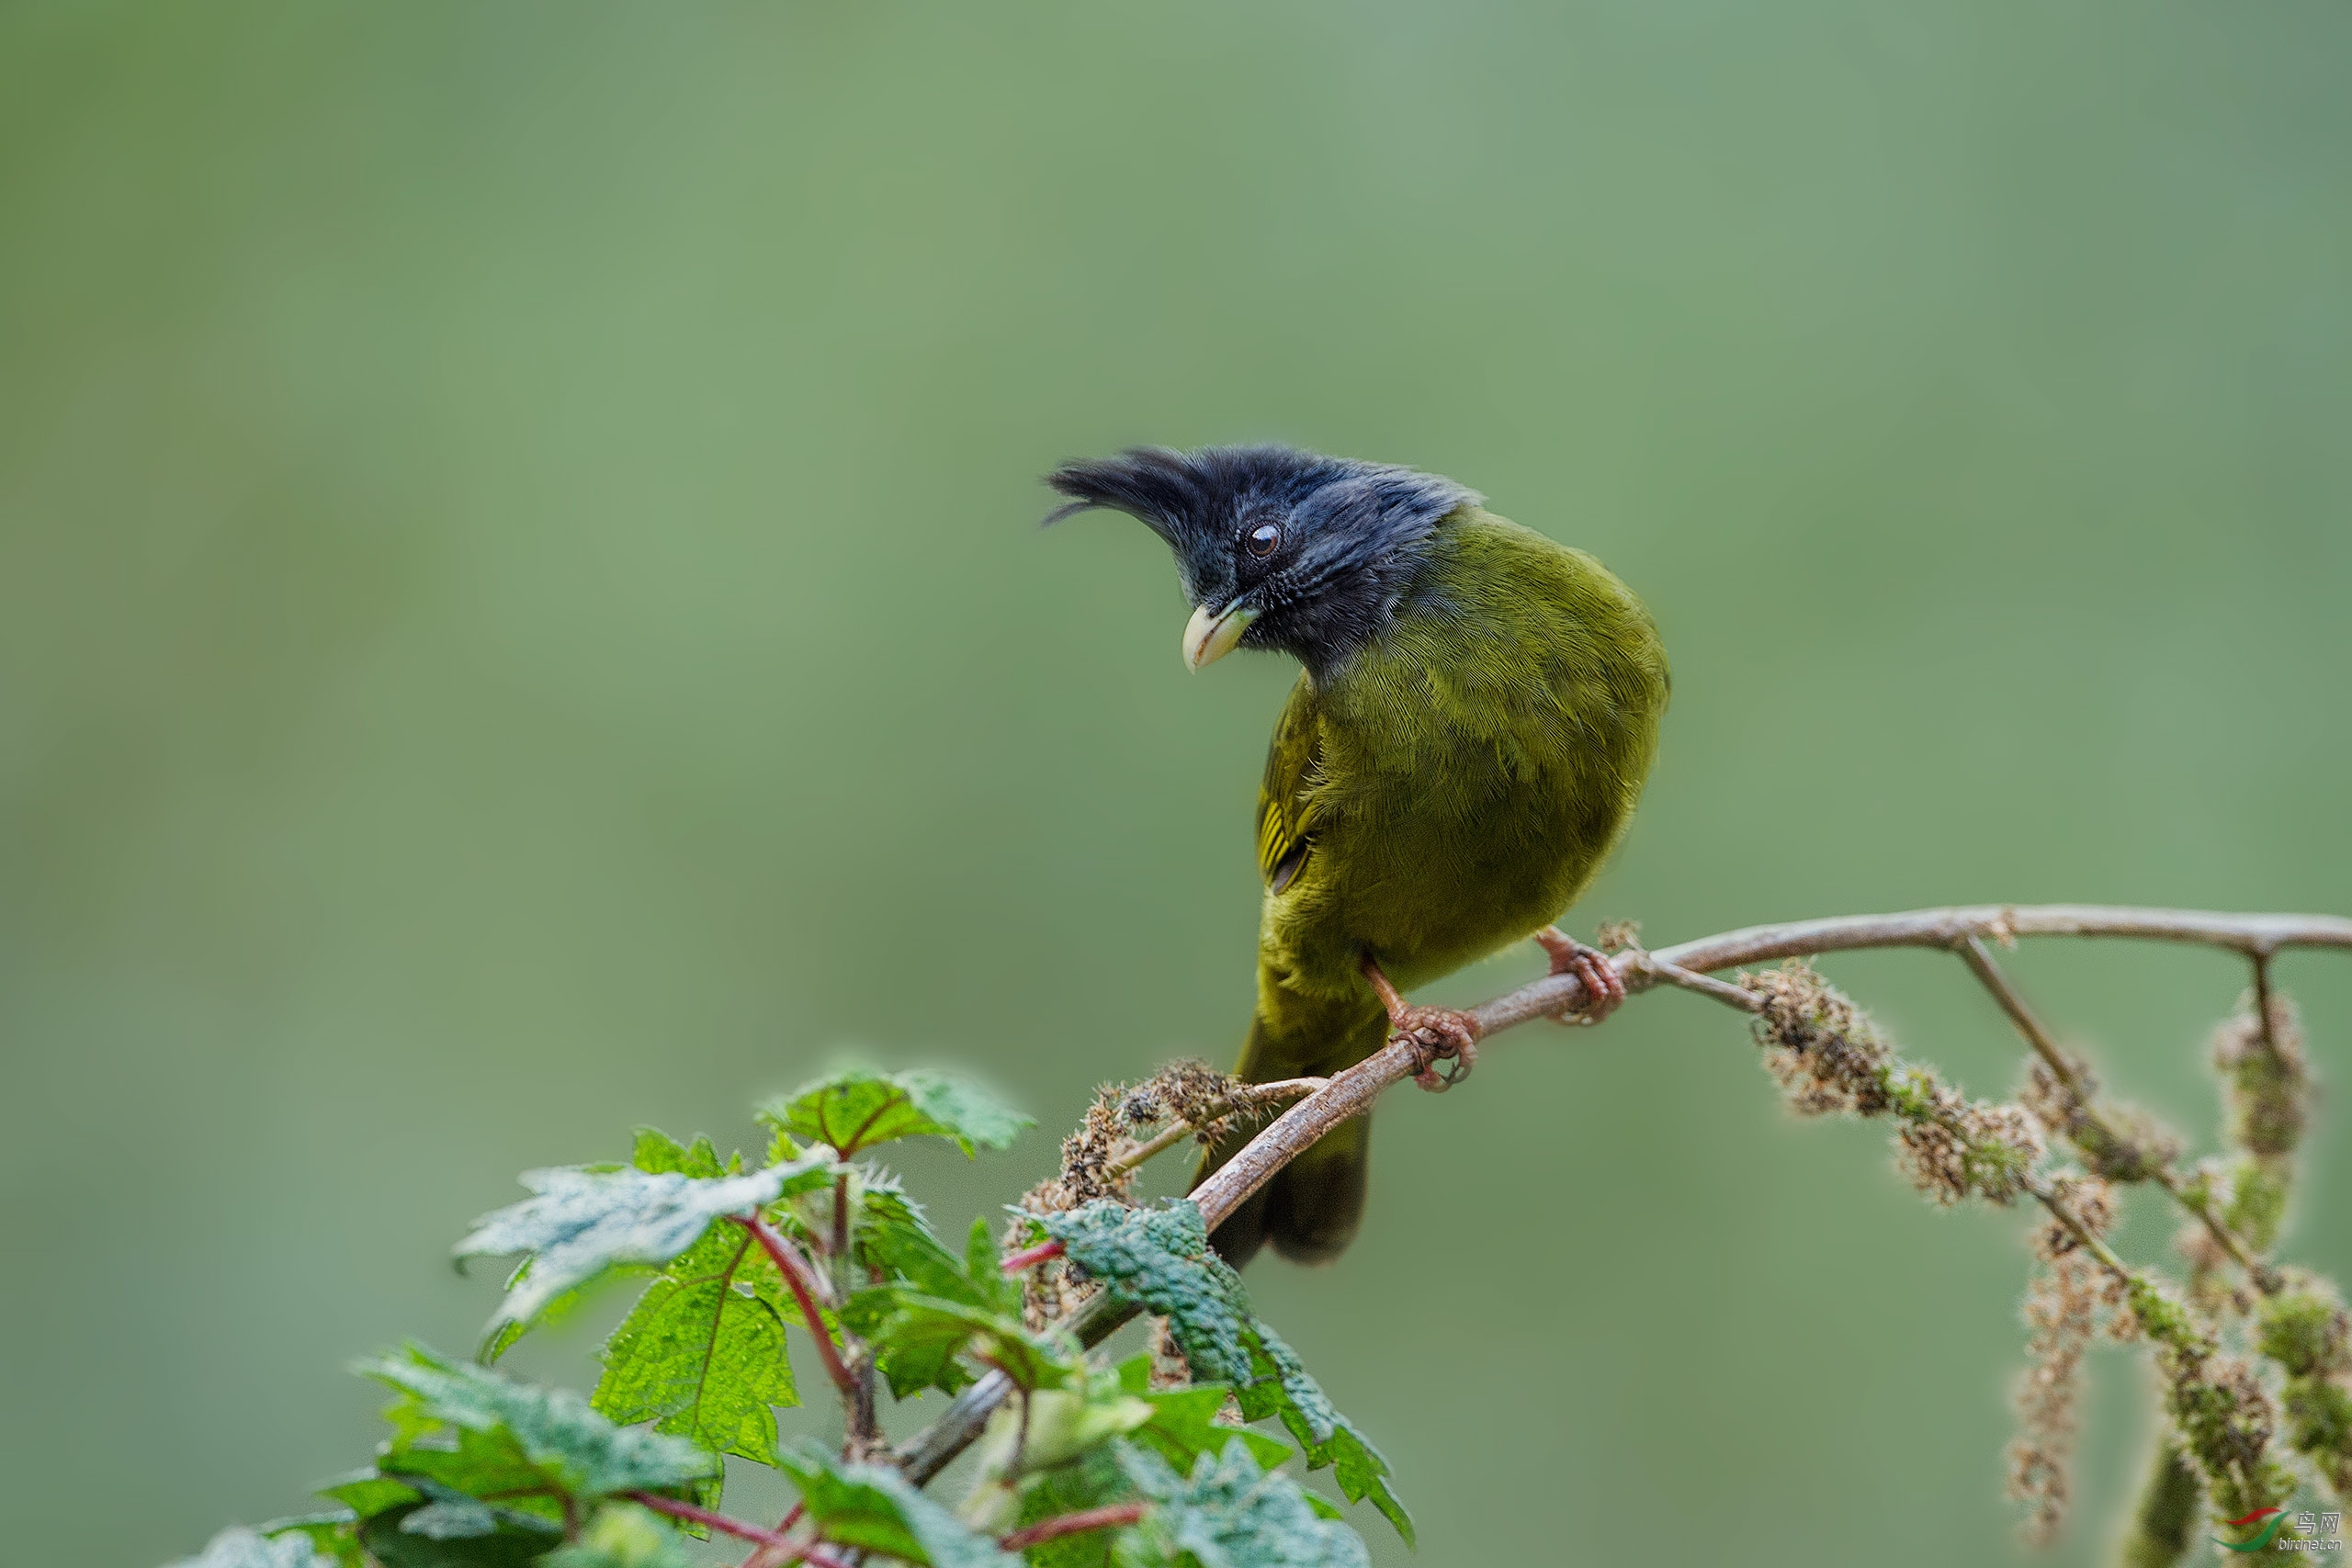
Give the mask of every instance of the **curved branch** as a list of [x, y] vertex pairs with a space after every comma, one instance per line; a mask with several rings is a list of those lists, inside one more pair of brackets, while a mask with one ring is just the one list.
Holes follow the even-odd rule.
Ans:
[[[1738, 929], [1652, 952], [1630, 950], [1609, 959], [1634, 991], [1671, 983], [1753, 1011], [1724, 984], [1705, 979], [1713, 970], [1833, 952], [1905, 946], [1962, 952], [1972, 939], [2007, 942], [2024, 936], [2109, 937], [2200, 944], [2244, 953], [2262, 964], [2284, 948], [2322, 947], [2352, 950], [2352, 919], [2323, 915], [2247, 914], [2097, 905], [1982, 905], [1828, 918]], [[1368, 1109], [1382, 1092], [1421, 1070], [1428, 1053], [1405, 1038], [1395, 1039], [1293, 1105], [1190, 1194], [1212, 1231], [1280, 1169], [1340, 1124]], [[948, 1411], [900, 1450], [904, 1472], [918, 1484], [927, 1482], [977, 1438], [989, 1415], [1012, 1392], [1011, 1381], [993, 1371], [960, 1393]], [[1578, 1010], [1584, 999], [1583, 983], [1571, 972], [1546, 976], [1468, 1010], [1485, 1035]], [[1098, 1292], [1062, 1325], [1091, 1348], [1136, 1314]]]

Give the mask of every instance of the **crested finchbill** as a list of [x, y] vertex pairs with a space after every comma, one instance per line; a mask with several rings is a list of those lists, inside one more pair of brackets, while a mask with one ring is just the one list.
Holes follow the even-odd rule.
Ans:
[[[1181, 452], [1150, 446], [1059, 466], [1046, 481], [1069, 501], [1047, 522], [1099, 507], [1140, 520], [1170, 545], [1193, 613], [1181, 639], [1185, 665], [1197, 671], [1239, 647], [1290, 654], [1304, 670], [1276, 723], [1259, 796], [1255, 840], [1263, 883], [1255, 1009], [1237, 1071], [1253, 1083], [1338, 1071], [1378, 1048], [1393, 1027], [1412, 1032], [1466, 1071], [1477, 1034], [1468, 1015], [1407, 1005], [1400, 994], [1520, 940], [1542, 941], [1556, 969], [1575, 968], [1610, 1006], [1616, 975], [1550, 924], [1587, 886], [1628, 823], [1651, 762], [1670, 685], [1664, 649], [1647, 609], [1594, 558], [1485, 511], [1482, 495], [1451, 479], [1411, 469], [1261, 445]], [[1282, 1255], [1309, 1263], [1336, 1258], [1358, 1230], [1367, 1188], [1368, 1116], [1327, 1135], [1224, 1223], [1212, 1240], [1237, 1265], [1270, 1240]], [[1233, 1151], [1211, 1150], [1196, 1181]]]

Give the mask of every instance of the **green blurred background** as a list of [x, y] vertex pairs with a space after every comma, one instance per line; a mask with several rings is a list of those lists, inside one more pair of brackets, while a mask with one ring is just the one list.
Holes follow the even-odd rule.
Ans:
[[[1280, 438], [1457, 475], [1512, 517], [1597, 551], [1649, 600], [1673, 649], [1678, 695], [1643, 815], [1575, 925], [1634, 915], [1658, 943], [1757, 919], [1964, 900], [2073, 898], [2352, 911], [2344, 690], [2352, 504], [2352, 14], [2335, 0], [2213, 3], [840, 6], [124, 6], [18, 3], [0, 10], [0, 1052], [5, 1052], [0, 1535], [11, 1561], [149, 1566], [364, 1458], [377, 1399], [341, 1365], [402, 1335], [468, 1346], [496, 1286], [449, 1272], [446, 1247], [529, 1165], [614, 1156], [637, 1122], [750, 1139], [747, 1109], [842, 1046], [978, 1069], [1046, 1123], [1015, 1156], [907, 1160], [951, 1224], [1019, 1192], [1098, 1079], [1233, 1046], [1250, 1000], [1252, 790], [1288, 668], [1262, 658], [1183, 673], [1174, 574], [1144, 529], [1105, 515], [1040, 533], [1044, 467], [1126, 443]], [[1368, 1232], [1333, 1270], [1252, 1269], [1259, 1303], [1393, 1457], [1435, 1562], [1617, 1562], [1643, 1542], [1754, 1564], [2009, 1560], [2001, 1466], [2024, 1257], [2013, 1218], [1925, 1213], [1869, 1130], [1787, 1119], [1732, 1017], [1678, 995], [1637, 1003], [1603, 1033], [1514, 1036], [1462, 1094], [1388, 1102]], [[2199, 1052], [2243, 972], [2201, 953], [2041, 945], [2018, 969], [2121, 1086], [2203, 1135], [2215, 1117]], [[1912, 953], [1834, 964], [1918, 1052], [1996, 1091], [2017, 1051], [1955, 964]], [[2132, 1361], [2102, 1356], [2067, 1562], [2093, 1560], [2135, 1477], [2147, 1394]], [[2291, 1250], [2352, 1271], [2352, 1169], [2323, 1141]], [[2325, 1074], [2352, 1078], [2352, 964], [2288, 961]], [[585, 1382], [588, 1337], [533, 1345], [531, 1371]], [[1441, 988], [1468, 998], [1536, 972], [1531, 950]], [[2143, 1213], [2129, 1240], [2157, 1258], [2169, 1224]]]

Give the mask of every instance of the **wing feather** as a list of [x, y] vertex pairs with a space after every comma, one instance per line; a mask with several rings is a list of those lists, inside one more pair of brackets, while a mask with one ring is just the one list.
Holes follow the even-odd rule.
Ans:
[[1260, 872], [1270, 889], [1278, 894], [1285, 890], [1304, 869], [1312, 852], [1314, 791], [1321, 771], [1320, 725], [1313, 686], [1303, 678], [1294, 690], [1278, 721], [1269, 749], [1257, 810], [1257, 849]]

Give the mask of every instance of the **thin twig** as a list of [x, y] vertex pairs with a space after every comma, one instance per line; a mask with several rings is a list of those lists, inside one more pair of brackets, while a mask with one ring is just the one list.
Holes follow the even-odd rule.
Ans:
[[2030, 1178], [2024, 1182], [2025, 1190], [2046, 1208], [2072, 1235], [2078, 1244], [2118, 1280], [2129, 1282], [2135, 1278], [2134, 1272], [2105, 1243], [2098, 1235], [2087, 1228], [2065, 1207], [2048, 1184], [2037, 1179]]
[[1050, 1518], [1003, 1536], [997, 1542], [1003, 1551], [1015, 1551], [1061, 1537], [1097, 1529], [1123, 1527], [1139, 1520], [1148, 1511], [1148, 1506], [1139, 1502], [1108, 1506]]
[[1646, 976], [1750, 1012], [1760, 1012], [1765, 1005], [1762, 997], [1738, 987], [1675, 964], [1661, 962], [1653, 954], [1644, 953], [1629, 976], [1629, 981]]
[[[778, 1553], [791, 1551], [790, 1543], [787, 1540], [783, 1546], [763, 1545], [755, 1549], [740, 1568], [786, 1568], [786, 1559]], [[795, 1504], [775, 1529], [774, 1533], [779, 1537], [786, 1537], [807, 1510], [804, 1500]]]
[[810, 1264], [794, 1245], [761, 1217], [729, 1216], [752, 1233], [774, 1261], [801, 1307], [810, 1337], [817, 1345], [830, 1378], [846, 1401], [855, 1404], [859, 1389], [858, 1379], [842, 1359], [826, 1329], [818, 1298], [822, 1292], [822, 1282]]
[[1103, 1163], [1103, 1176], [1114, 1179], [1138, 1168], [1159, 1154], [1231, 1115], [1258, 1104], [1301, 1097], [1323, 1087], [1328, 1080], [1321, 1077], [1302, 1077], [1247, 1087], [1234, 1094], [1212, 1103], [1193, 1120], [1175, 1120], [1150, 1139]]
[[2062, 1085], [2080, 1100], [2086, 1098], [2086, 1087], [2074, 1065], [1993, 958], [1981, 938], [1972, 934], [1958, 944], [1957, 951]]
[[[2132, 1144], [2091, 1099], [2092, 1089], [2042, 1021], [1977, 937], [1965, 938], [1957, 950], [2034, 1050], [2072, 1097], [2083, 1119], [2111, 1145]], [[2264, 1294], [2275, 1293], [2280, 1281], [2250, 1255], [2242, 1239], [2222, 1221], [2207, 1200], [2195, 1196], [2167, 1161], [2154, 1161], [2147, 1167], [2154, 1180], [2183, 1210], [2199, 1222]], [[2267, 961], [2256, 959], [2257, 974]]]
[[2276, 1048], [2271, 1018], [2271, 988], [2269, 976], [2270, 953], [2255, 953], [2252, 964], [2255, 1018], [2260, 1041], [2266, 1050], [2275, 1054]]
[[[1672, 970], [1701, 977], [1715, 970], [1826, 953], [1894, 947], [1953, 950], [1972, 937], [2005, 942], [2022, 936], [2114, 937], [2200, 944], [2241, 953], [2260, 960], [2291, 947], [2352, 948], [2352, 919], [2320, 915], [2248, 914], [2095, 905], [1982, 905], [1828, 918], [1738, 929], [1648, 953], [1630, 949], [1609, 959], [1622, 976], [1686, 985]], [[1409, 1041], [1394, 1039], [1292, 1106], [1190, 1194], [1211, 1231], [1293, 1158], [1344, 1122], [1366, 1111], [1384, 1090], [1422, 1070], [1428, 1053]], [[899, 1450], [904, 1472], [918, 1484], [925, 1483], [977, 1438], [989, 1415], [1012, 1390], [1010, 1380], [991, 1371], [960, 1394], [943, 1416]], [[1550, 975], [1468, 1010], [1484, 1038], [1537, 1019], [1576, 1010], [1584, 1000], [1584, 983], [1572, 972]], [[1136, 1314], [1098, 1292], [1060, 1325], [1091, 1347]], [[1755, 1008], [1708, 987], [1690, 988], [1752, 1012]], [[2089, 1247], [2104, 1266], [2124, 1267], [2093, 1236]]]

